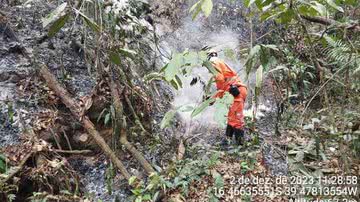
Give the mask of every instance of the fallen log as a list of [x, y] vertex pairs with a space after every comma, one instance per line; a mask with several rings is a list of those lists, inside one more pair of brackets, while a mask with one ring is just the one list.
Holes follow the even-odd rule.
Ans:
[[128, 180], [132, 176], [128, 172], [123, 164], [117, 157], [96, 129], [93, 123], [89, 119], [86, 115], [81, 116], [81, 107], [73, 100], [69, 94], [66, 89], [64, 89], [48, 69], [45, 65], [42, 65], [40, 69], [40, 73], [42, 77], [46, 82], [49, 88], [55, 92], [57, 96], [61, 98], [62, 101], [71, 112], [87, 131], [97, 144], [104, 152], [106, 155], [114, 164], [119, 170], [122, 175]]

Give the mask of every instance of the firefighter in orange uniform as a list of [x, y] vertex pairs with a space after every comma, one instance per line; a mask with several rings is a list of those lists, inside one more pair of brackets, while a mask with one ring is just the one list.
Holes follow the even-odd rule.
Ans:
[[232, 139], [233, 135], [235, 136], [235, 140], [238, 145], [242, 145], [244, 137], [244, 116], [243, 111], [245, 102], [247, 95], [247, 87], [241, 82], [239, 77], [236, 72], [223, 61], [219, 59], [216, 51], [212, 49], [208, 51], [208, 58], [219, 73], [215, 77], [216, 86], [218, 90], [214, 98], [221, 98], [225, 92], [228, 92], [234, 96], [234, 100], [232, 105], [229, 110], [228, 115], [228, 121], [226, 131], [226, 139], [222, 142], [223, 146], [228, 144], [228, 139]]

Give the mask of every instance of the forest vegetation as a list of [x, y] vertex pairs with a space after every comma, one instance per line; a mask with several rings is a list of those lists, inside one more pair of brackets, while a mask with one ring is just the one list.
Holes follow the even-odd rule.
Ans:
[[[306, 199], [346, 199], [351, 202], [360, 200], [359, 189], [353, 193], [346, 188], [359, 188], [360, 162], [360, 0], [169, 0], [165, 1], [148, 0], [0, 0], [0, 201], [214, 201], [289, 201], [299, 196], [292, 194], [258, 191], [249, 194], [239, 190], [238, 180], [244, 178], [275, 178], [281, 176], [301, 181], [276, 184], [284, 190], [290, 184], [297, 188], [314, 187], [319, 191], [326, 187], [340, 187], [342, 191], [335, 194], [313, 192], [299, 193]], [[246, 145], [225, 150], [218, 144], [223, 135], [228, 111], [234, 97], [227, 93], [223, 98], [212, 98], [214, 78], [217, 72], [207, 58], [207, 49], [212, 46], [208, 41], [186, 42], [199, 39], [195, 36], [181, 38], [181, 31], [195, 35], [205, 30], [227, 38], [221, 29], [241, 29], [244, 34], [229, 47], [222, 48], [221, 53], [225, 60], [236, 64], [249, 90], [246, 107]], [[200, 89], [199, 100], [181, 100], [189, 92], [197, 93], [194, 88]], [[184, 26], [201, 24], [198, 33]], [[331, 184], [322, 184], [321, 178]], [[181, 104], [173, 104], [179, 98]], [[234, 25], [228, 22], [240, 22]]]

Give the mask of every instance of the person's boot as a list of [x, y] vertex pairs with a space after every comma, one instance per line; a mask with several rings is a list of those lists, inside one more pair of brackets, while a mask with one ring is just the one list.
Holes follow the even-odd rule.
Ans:
[[224, 137], [220, 143], [220, 145], [222, 148], [226, 148], [230, 146], [231, 145], [230, 141], [231, 142], [226, 136], [225, 139]]
[[232, 126], [228, 125], [227, 124], [226, 133], [225, 131], [225, 136], [222, 140], [220, 144], [221, 147], [227, 147], [231, 145], [231, 141], [233, 136], [234, 130], [234, 128]]
[[225, 131], [225, 136], [229, 138], [230, 139], [232, 139], [234, 132], [234, 128], [232, 126], [228, 125], [227, 124], [226, 133]]
[[244, 130], [242, 129], [234, 129], [235, 141], [235, 142], [237, 145], [241, 145], [241, 147], [244, 143]]

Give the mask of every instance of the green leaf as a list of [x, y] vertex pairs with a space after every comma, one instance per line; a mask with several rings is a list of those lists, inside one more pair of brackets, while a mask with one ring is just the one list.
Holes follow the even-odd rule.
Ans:
[[347, 5], [349, 5], [356, 6], [358, 4], [358, 0], [344, 0], [343, 3]]
[[100, 32], [101, 31], [101, 27], [98, 25], [91, 19], [81, 12], [77, 10], [76, 11], [83, 19], [86, 23], [92, 30], [96, 32]]
[[247, 75], [249, 75], [251, 70], [253, 67], [255, 62], [256, 62], [255, 60], [259, 54], [260, 50], [261, 50], [261, 46], [259, 45], [257, 45], [255, 46], [251, 49], [249, 54], [247, 58], [246, 65], [245, 63], [246, 67], [246, 71]]
[[150, 194], [147, 194], [143, 196], [142, 200], [146, 201], [150, 201], [152, 198]]
[[286, 24], [287, 24], [291, 22], [295, 16], [295, 13], [293, 9], [287, 9], [287, 10], [281, 13], [280, 14], [278, 18], [278, 20], [281, 22], [279, 23]]
[[198, 53], [196, 52], [188, 52], [184, 54], [184, 61], [186, 62], [183, 62], [189, 65], [192, 66], [196, 65], [201, 64], [200, 58]]
[[55, 34], [59, 32], [59, 31], [65, 24], [68, 20], [70, 16], [71, 15], [67, 14], [61, 17], [52, 24], [49, 29], [48, 34], [49, 37], [53, 37]]
[[250, 7], [255, 1], [256, 0], [244, 0], [244, 3], [246, 7]]
[[262, 3], [262, 7], [265, 7], [269, 5], [275, 1], [276, 0], [266, 0]]
[[6, 166], [6, 161], [4, 160], [0, 160], [0, 173], [5, 173], [7, 169]]
[[121, 65], [121, 60], [117, 52], [111, 52], [110, 54], [110, 58], [111, 62], [112, 62], [117, 65]]
[[150, 73], [144, 76], [144, 81], [148, 83], [152, 82], [154, 80], [165, 80], [165, 79], [162, 73], [155, 72], [151, 72], [153, 73]]
[[222, 176], [216, 171], [215, 170], [212, 174], [212, 176], [214, 179], [214, 183], [215, 187], [220, 188], [224, 186], [224, 181]]
[[176, 74], [180, 71], [180, 69], [183, 64], [183, 58], [182, 54], [176, 54], [170, 61], [167, 66], [165, 70], [165, 79], [169, 82], [174, 79]]
[[250, 51], [249, 56], [250, 58], [254, 57], [259, 53], [261, 46], [257, 45], [253, 47]]
[[191, 106], [182, 106], [179, 110], [179, 111], [184, 112], [189, 112], [195, 109]]
[[267, 68], [269, 61], [269, 51], [265, 48], [262, 46], [261, 45], [261, 49], [259, 58], [261, 63], [264, 68]]
[[203, 62], [203, 66], [205, 66], [209, 71], [211, 73], [214, 75], [217, 75], [219, 72], [215, 69], [210, 61], [205, 61]]
[[279, 51], [279, 50], [276, 45], [270, 44], [266, 44], [268, 45], [260, 45], [266, 48], [271, 49], [275, 51]]
[[261, 88], [263, 79], [263, 67], [264, 66], [260, 65], [257, 70], [256, 73], [256, 86], [257, 88]]
[[204, 61], [207, 60], [207, 52], [205, 51], [202, 51], [198, 52], [199, 59], [200, 61]]
[[178, 75], [175, 75], [175, 79], [177, 83], [179, 88], [182, 88], [182, 82]]
[[199, 6], [202, 0], [199, 1], [192, 6], [189, 11], [190, 13], [193, 12], [196, 8], [197, 7]]
[[233, 102], [234, 98], [232, 95], [227, 92], [226, 92], [222, 98], [220, 99], [216, 99], [214, 106], [216, 110], [214, 114], [215, 114], [214, 118], [221, 127], [225, 127], [227, 123], [227, 117], [229, 110], [229, 109]]
[[325, 16], [327, 15], [327, 11], [326, 7], [322, 4], [320, 4], [320, 3], [316, 1], [312, 1], [310, 5], [310, 6], [318, 12], [321, 16]]
[[42, 19], [43, 28], [47, 27], [50, 24], [56, 20], [60, 18], [60, 16], [62, 16], [64, 11], [65, 11], [67, 4], [68, 3], [62, 3], [62, 4], [58, 6], [55, 10], [50, 13], [49, 15]]
[[192, 20], [194, 20], [200, 12], [201, 10], [202, 5], [201, 7], [201, 5], [203, 1], [204, 0], [201, 0], [199, 1], [191, 7], [190, 12], [194, 13], [192, 15]]
[[111, 114], [109, 113], [105, 115], [104, 121], [104, 125], [107, 125], [109, 123], [111, 116]]
[[161, 129], [165, 129], [164, 128], [169, 126], [173, 119], [176, 113], [176, 111], [175, 110], [171, 110], [167, 112], [164, 116], [164, 117], [161, 122], [160, 127]]
[[201, 6], [201, 8], [204, 13], [206, 17], [209, 17], [212, 11], [213, 7], [213, 5], [212, 0], [203, 0], [203, 2]]
[[137, 53], [136, 51], [124, 48], [120, 48], [119, 51], [120, 54], [126, 57], [133, 58], [134, 58], [134, 57]]
[[244, 162], [241, 162], [240, 166], [244, 169], [249, 170], [250, 170], [250, 168], [247, 163], [248, 162], [242, 161]]
[[304, 5], [300, 5], [298, 9], [300, 14], [302, 15], [309, 16], [316, 16], [318, 14], [316, 10], [313, 8], [307, 5], [303, 4]]
[[331, 37], [327, 35], [325, 35], [324, 38], [328, 44], [329, 45], [332, 47], [336, 47], [337, 45], [336, 46], [336, 41]]
[[274, 14], [273, 15], [273, 10], [269, 11], [267, 11], [261, 14], [260, 19], [262, 22], [270, 19], [273, 18], [273, 17], [278, 15], [279, 14], [278, 12]]
[[170, 81], [170, 84], [177, 90], [179, 90], [180, 87], [176, 80], [177, 79], [174, 79]]
[[326, 0], [327, 3], [332, 7], [337, 10], [341, 12], [344, 12], [343, 8], [339, 6], [332, 0]]
[[288, 68], [287, 67], [283, 65], [280, 65], [275, 68], [270, 70], [269, 73], [281, 70], [288, 70]]
[[226, 57], [233, 61], [236, 61], [236, 55], [234, 51], [235, 50], [233, 50], [229, 48], [225, 48], [224, 51], [224, 53], [225, 57]]
[[6, 157], [2, 154], [0, 154], [0, 161], [6, 161]]
[[133, 177], [130, 177], [128, 181], [129, 185], [133, 185], [134, 181], [135, 182], [137, 178], [136, 176], [131, 176]]
[[201, 103], [200, 106], [194, 109], [191, 115], [191, 117], [194, 117], [201, 113], [204, 109], [210, 105], [210, 103], [214, 102], [216, 100], [213, 98], [211, 98]]

